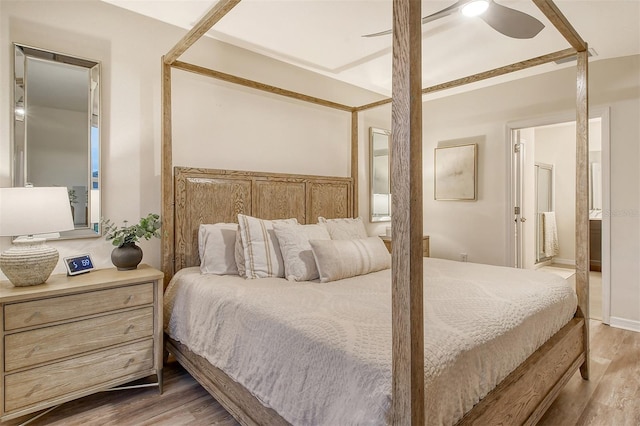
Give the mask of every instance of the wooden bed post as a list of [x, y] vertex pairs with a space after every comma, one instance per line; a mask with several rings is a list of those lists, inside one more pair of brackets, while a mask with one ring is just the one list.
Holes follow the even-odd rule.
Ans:
[[165, 273], [164, 284], [165, 289], [169, 279], [173, 276], [174, 270], [174, 199], [173, 188], [172, 155], [171, 86], [171, 65], [167, 64], [163, 55], [162, 60], [162, 92], [161, 96], [162, 102], [162, 129], [161, 136], [162, 142], [161, 165], [161, 175], [162, 232], [161, 243], [161, 255], [162, 271]]
[[359, 214], [359, 192], [358, 178], [359, 170], [359, 149], [358, 138], [359, 134], [358, 125], [358, 112], [354, 109], [351, 114], [351, 177], [353, 181], [353, 192], [352, 197], [353, 213], [353, 217], [357, 217]]
[[219, 0], [194, 26], [164, 57], [165, 63], [172, 64], [190, 47], [203, 36], [221, 19], [242, 0]]
[[578, 298], [578, 310], [576, 316], [584, 319], [584, 341], [585, 361], [580, 367], [581, 374], [584, 379], [589, 379], [589, 231], [589, 220], [588, 197], [589, 192], [588, 173], [588, 122], [589, 118], [588, 103], [588, 46], [555, 4], [552, 0], [532, 0], [577, 52], [577, 81], [576, 104], [576, 214], [576, 291]]
[[423, 425], [425, 420], [423, 294], [422, 223], [422, 115], [421, 74], [421, 2], [417, 0], [393, 0], [393, 79], [391, 176], [393, 209], [392, 224], [394, 239], [392, 250], [392, 419], [393, 425]]
[[161, 89], [162, 115], [162, 128], [161, 139], [162, 143], [161, 164], [161, 193], [162, 215], [161, 260], [161, 266], [164, 273], [164, 289], [175, 272], [175, 218], [173, 184], [172, 156], [171, 89], [171, 69], [179, 57], [208, 31], [234, 7], [242, 0], [219, 0], [181, 40], [165, 55], [161, 57], [162, 63], [161, 73], [162, 85]]
[[590, 264], [589, 223], [589, 188], [588, 177], [589, 159], [588, 134], [589, 122], [588, 99], [588, 54], [586, 49], [577, 53], [577, 84], [576, 113], [576, 240], [576, 290], [578, 298], [578, 311], [577, 316], [585, 319], [584, 330], [584, 348], [586, 359], [579, 369], [584, 380], [589, 378], [589, 269]]

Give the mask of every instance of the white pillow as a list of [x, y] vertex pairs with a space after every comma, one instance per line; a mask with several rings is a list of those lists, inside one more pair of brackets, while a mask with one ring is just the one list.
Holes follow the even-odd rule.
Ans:
[[309, 240], [318, 269], [321, 282], [327, 282], [355, 276], [390, 268], [391, 264], [391, 256], [383, 242], [379, 237], [370, 237], [361, 239], [341, 240]]
[[236, 233], [239, 225], [232, 223], [218, 223], [216, 224], [202, 224], [199, 226], [198, 239], [198, 244], [200, 260], [200, 269], [202, 274], [234, 275], [238, 273], [237, 265], [234, 256]]
[[323, 217], [318, 217], [318, 222], [325, 225], [332, 239], [337, 240], [367, 238], [368, 236], [363, 222], [360, 217], [354, 218], [348, 218], [326, 219]]
[[284, 277], [284, 264], [277, 237], [275, 235], [273, 228], [273, 223], [279, 223], [298, 224], [297, 219], [273, 220], [264, 220], [242, 214], [238, 214], [238, 220], [243, 249], [246, 278]]
[[274, 223], [273, 226], [280, 248], [283, 258], [286, 278], [291, 281], [307, 281], [319, 278], [319, 274], [309, 241], [310, 239], [319, 240], [330, 240], [330, 236], [325, 227], [319, 224], [299, 225], [295, 225], [280, 223]]

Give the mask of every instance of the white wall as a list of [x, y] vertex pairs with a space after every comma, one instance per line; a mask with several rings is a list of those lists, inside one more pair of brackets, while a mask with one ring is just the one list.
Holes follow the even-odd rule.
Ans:
[[350, 145], [351, 113], [306, 104], [288, 99], [223, 85], [212, 79], [176, 72], [174, 79], [173, 103], [174, 107], [173, 162], [176, 166], [204, 167], [243, 170], [345, 176], [350, 176]]

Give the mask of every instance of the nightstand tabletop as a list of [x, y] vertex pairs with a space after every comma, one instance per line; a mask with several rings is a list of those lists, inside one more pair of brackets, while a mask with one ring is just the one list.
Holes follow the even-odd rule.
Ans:
[[98, 269], [82, 274], [73, 276], [69, 276], [65, 274], [52, 274], [44, 284], [21, 287], [16, 287], [8, 280], [0, 281], [0, 303], [6, 303], [21, 299], [36, 294], [41, 297], [52, 296], [72, 292], [75, 288], [82, 289], [82, 291], [111, 287], [115, 285], [124, 285], [130, 283], [136, 283], [146, 279], [151, 280], [163, 279], [163, 272], [143, 263], [137, 269], [128, 271], [119, 271], [114, 268]]

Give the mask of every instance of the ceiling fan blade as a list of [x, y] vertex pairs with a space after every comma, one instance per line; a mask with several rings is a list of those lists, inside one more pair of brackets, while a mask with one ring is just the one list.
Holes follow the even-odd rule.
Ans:
[[371, 38], [369, 37], [374, 37], [391, 34], [392, 33], [392, 29], [390, 29], [388, 30], [382, 31], [380, 32], [363, 35], [362, 36], [362, 37], [366, 37]]
[[489, 8], [484, 14], [478, 16], [494, 29], [499, 32], [511, 38], [524, 39], [534, 38], [544, 27], [544, 24], [534, 17], [520, 11], [506, 7], [491, 1]]
[[[426, 16], [422, 18], [422, 24], [434, 21], [441, 18], [452, 14], [456, 12], [463, 4], [468, 2], [470, 0], [459, 0], [450, 6], [443, 9], [430, 15]], [[364, 35], [361, 37], [374, 37], [391, 34], [392, 33], [392, 29], [387, 30], [375, 33]]]
[[450, 15], [458, 11], [464, 4], [469, 2], [469, 0], [460, 0], [450, 6], [443, 9], [430, 15], [428, 15], [422, 18], [422, 25]]

